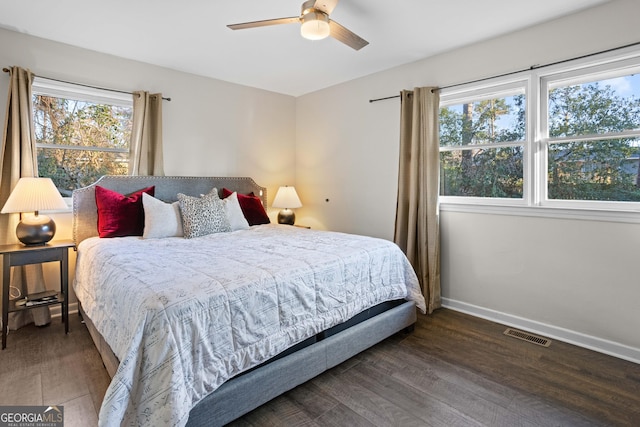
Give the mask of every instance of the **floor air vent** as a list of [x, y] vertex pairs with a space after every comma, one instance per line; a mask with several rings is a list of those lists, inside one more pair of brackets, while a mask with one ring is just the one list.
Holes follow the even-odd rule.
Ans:
[[505, 335], [526, 341], [545, 347], [549, 347], [552, 341], [549, 339], [534, 335], [527, 332], [522, 331], [510, 328], [507, 328], [504, 333]]

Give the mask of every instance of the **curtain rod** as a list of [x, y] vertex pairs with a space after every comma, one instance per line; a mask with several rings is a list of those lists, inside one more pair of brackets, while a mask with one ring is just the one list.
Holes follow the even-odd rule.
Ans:
[[[131, 92], [120, 90], [107, 88], [74, 82], [71, 82], [59, 79], [43, 76], [35, 75], [38, 77], [58, 82], [76, 85], [89, 88], [103, 90], [113, 92], [133, 95], [133, 93]], [[171, 97], [162, 97], [162, 99], [167, 101], [171, 101]], [[9, 73], [10, 69], [5, 67], [3, 70], [4, 72]]]
[[[635, 46], [640, 45], [640, 42], [636, 42], [608, 49], [575, 57], [569, 59], [561, 60], [541, 65], [532, 65], [531, 67], [515, 71], [505, 73], [489, 77], [482, 78], [470, 81], [435, 88], [431, 91], [446, 89], [464, 85], [473, 83], [477, 83], [496, 78], [504, 77], [524, 72], [538, 69], [586, 58], [614, 51]], [[400, 98], [400, 94], [399, 95], [391, 96], [369, 100], [370, 103], [396, 98]]]

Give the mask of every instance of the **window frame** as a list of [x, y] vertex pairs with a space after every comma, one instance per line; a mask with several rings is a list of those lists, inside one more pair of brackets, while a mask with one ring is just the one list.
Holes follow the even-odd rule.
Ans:
[[543, 162], [539, 176], [542, 193], [540, 200], [542, 206], [581, 209], [592, 209], [640, 211], [640, 202], [620, 201], [597, 201], [552, 199], [548, 198], [548, 154], [550, 145], [567, 141], [584, 142], [598, 140], [606, 140], [630, 137], [640, 137], [640, 128], [618, 132], [611, 132], [595, 134], [589, 134], [565, 137], [549, 137], [548, 111], [549, 103], [549, 91], [555, 88], [603, 80], [633, 74], [630, 69], [640, 73], [640, 58], [618, 60], [572, 69], [544, 75], [540, 77], [540, 139], [542, 158]]
[[[117, 91], [96, 88], [83, 85], [70, 83], [36, 76], [32, 83], [32, 96], [38, 96], [38, 95], [69, 99], [97, 104], [105, 104], [114, 106], [131, 108], [133, 113], [133, 98], [131, 94]], [[55, 149], [104, 152], [126, 154], [128, 160], [131, 155], [131, 147], [126, 149], [122, 148], [83, 146], [75, 146], [56, 144], [50, 144], [35, 142], [35, 149]], [[71, 197], [62, 196], [69, 204]], [[36, 110], [32, 109], [32, 115]]]
[[[521, 82], [526, 85], [526, 140], [524, 144], [523, 165], [523, 198], [514, 200], [510, 199], [454, 196], [440, 196], [440, 207], [442, 211], [468, 212], [558, 218], [596, 220], [633, 223], [640, 223], [640, 202], [622, 202], [563, 200], [548, 199], [547, 186], [548, 182], [548, 150], [549, 142], [554, 143], [548, 137], [548, 89], [550, 84], [559, 86], [568, 81], [573, 83], [593, 81], [592, 76], [597, 75], [599, 80], [620, 75], [621, 70], [635, 68], [640, 72], [640, 47], [629, 47], [610, 52], [536, 68], [503, 76], [441, 90], [441, 107], [460, 103], [470, 99], [474, 95], [482, 95], [497, 87]], [[630, 137], [640, 137], [640, 129], [614, 134], [605, 134], [607, 138], [617, 136]], [[579, 138], [603, 139], [601, 135], [579, 136]], [[570, 137], [572, 141], [578, 138]]]
[[[528, 78], [518, 77], [507, 79], [498, 79], [478, 85], [474, 84], [464, 85], [457, 87], [453, 90], [445, 90], [441, 91], [439, 109], [448, 106], [461, 104], [470, 101], [474, 102], [488, 99], [521, 94], [525, 95], [525, 120], [527, 124], [530, 119], [530, 82]], [[529, 137], [529, 126], [525, 124], [525, 139], [521, 141], [514, 141], [499, 143], [492, 143], [470, 144], [462, 146], [439, 146], [439, 152], [490, 148], [523, 147], [523, 197], [518, 199], [512, 198], [499, 198], [468, 196], [447, 196], [439, 195], [440, 204], [487, 205], [518, 206], [526, 206], [530, 190], [527, 186], [528, 178], [530, 174], [529, 159], [530, 155], [527, 146], [527, 141]]]

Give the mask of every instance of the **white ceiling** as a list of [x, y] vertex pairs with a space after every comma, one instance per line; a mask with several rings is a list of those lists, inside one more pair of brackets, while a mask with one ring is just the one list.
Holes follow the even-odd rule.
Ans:
[[300, 15], [301, 0], [172, 0], [55, 0], [6, 0], [0, 2], [0, 27], [97, 51], [196, 74], [290, 95], [297, 96], [489, 38], [549, 20], [609, 1], [603, 0], [434, 0], [341, 0], [330, 17], [371, 43], [358, 52], [331, 38], [319, 41], [310, 41], [300, 37], [298, 23], [234, 31], [227, 28], [227, 24]]

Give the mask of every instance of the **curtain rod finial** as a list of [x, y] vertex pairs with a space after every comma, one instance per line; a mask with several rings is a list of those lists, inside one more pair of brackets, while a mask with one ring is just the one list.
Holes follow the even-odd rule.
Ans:
[[9, 68], [5, 67], [1, 70], [3, 70], [3, 72], [9, 73], [11, 70]]

